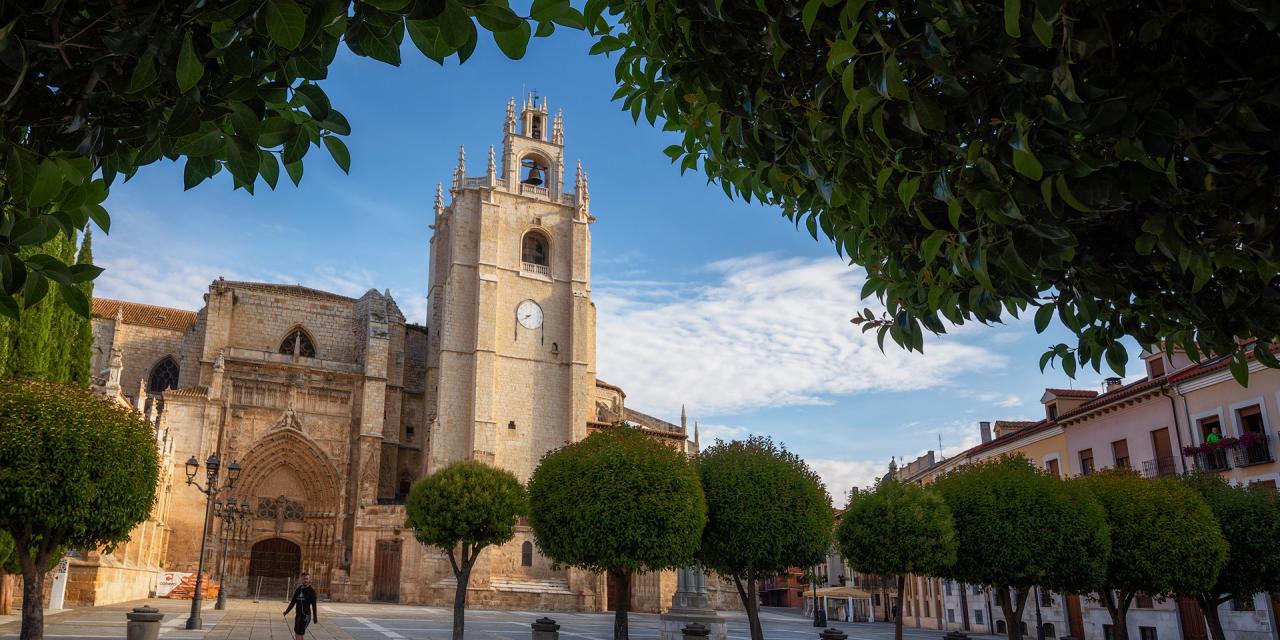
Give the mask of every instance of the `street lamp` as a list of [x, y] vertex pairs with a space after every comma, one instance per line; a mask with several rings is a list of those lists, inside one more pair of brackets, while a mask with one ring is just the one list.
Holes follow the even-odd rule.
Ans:
[[222, 491], [233, 489], [241, 471], [240, 466], [234, 461], [226, 467], [226, 485], [218, 487], [218, 478], [222, 462], [216, 453], [211, 453], [205, 462], [207, 484], [203, 487], [194, 480], [199, 471], [200, 463], [193, 454], [185, 464], [188, 485], [193, 486], [206, 495], [206, 506], [202, 532], [200, 553], [190, 614], [186, 624], [186, 629], [201, 629], [202, 580], [204, 572], [204, 562], [207, 551], [209, 520], [212, 509], [212, 502], [215, 496]]
[[216, 611], [225, 609], [225, 566], [227, 553], [228, 529], [233, 529], [237, 520], [247, 519], [250, 513], [250, 507], [247, 499], [243, 500], [237, 505], [237, 499], [233, 496], [228, 499], [225, 508], [221, 500], [214, 500], [214, 515], [222, 520], [223, 524], [221, 528], [221, 546], [219, 566], [219, 591], [215, 606]]

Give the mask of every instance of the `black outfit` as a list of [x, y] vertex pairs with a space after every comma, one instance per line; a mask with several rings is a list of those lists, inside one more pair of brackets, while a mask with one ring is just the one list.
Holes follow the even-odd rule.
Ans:
[[286, 615], [296, 607], [294, 626], [294, 633], [300, 636], [305, 634], [306, 629], [310, 622], [318, 620], [317, 597], [315, 590], [311, 587], [299, 585], [295, 590], [290, 600], [290, 604], [284, 613]]

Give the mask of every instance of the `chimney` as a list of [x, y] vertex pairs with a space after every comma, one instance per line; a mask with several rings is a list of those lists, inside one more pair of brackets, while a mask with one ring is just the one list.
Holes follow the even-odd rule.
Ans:
[[988, 443], [992, 440], [991, 431], [991, 422], [987, 421], [980, 421], [980, 427], [981, 443]]
[[1109, 377], [1105, 379], [1104, 386], [1105, 392], [1111, 392], [1121, 387], [1123, 383], [1122, 378], [1118, 377]]

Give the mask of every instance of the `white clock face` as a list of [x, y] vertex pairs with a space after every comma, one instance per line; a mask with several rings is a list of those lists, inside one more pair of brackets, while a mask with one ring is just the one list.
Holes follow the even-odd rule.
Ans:
[[543, 311], [537, 303], [531, 300], [525, 300], [519, 304], [516, 310], [516, 316], [520, 325], [528, 329], [535, 329], [541, 326], [544, 318]]

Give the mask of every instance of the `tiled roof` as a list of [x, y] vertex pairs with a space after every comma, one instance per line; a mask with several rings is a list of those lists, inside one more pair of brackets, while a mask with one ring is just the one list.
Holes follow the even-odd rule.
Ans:
[[1047, 388], [1046, 392], [1059, 397], [1078, 398], [1093, 398], [1099, 395], [1097, 391], [1089, 390], [1059, 389]]
[[114, 318], [118, 312], [122, 312], [124, 324], [136, 325], [178, 331], [186, 331], [195, 323], [197, 314], [191, 311], [95, 297], [92, 301], [92, 314], [104, 318]]
[[1036, 421], [1016, 421], [996, 420], [994, 424], [995, 429], [999, 430], [1007, 428], [1008, 429], [1022, 429], [1039, 423]]
[[328, 292], [299, 285], [291, 285], [255, 282], [237, 281], [225, 281], [225, 285], [235, 289], [260, 292], [265, 293], [289, 295], [344, 302], [355, 302], [354, 298]]

